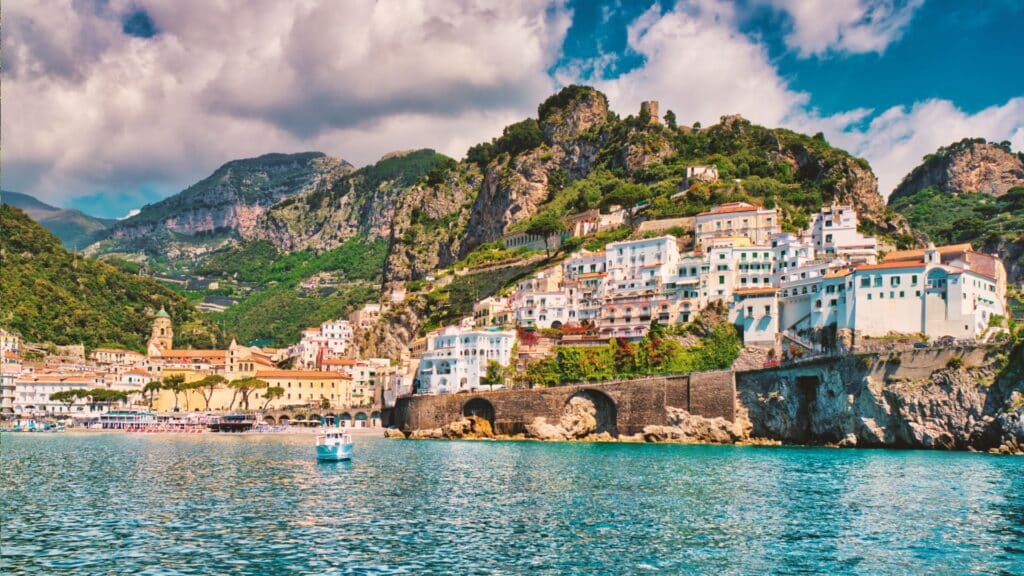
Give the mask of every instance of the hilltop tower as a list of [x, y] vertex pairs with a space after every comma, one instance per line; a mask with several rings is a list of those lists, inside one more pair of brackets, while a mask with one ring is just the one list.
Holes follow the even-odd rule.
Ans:
[[154, 355], [160, 352], [172, 349], [173, 345], [173, 329], [172, 320], [168, 314], [162, 306], [155, 316], [153, 323], [151, 336], [148, 345], [150, 355]]
[[659, 105], [658, 101], [650, 100], [652, 101], [645, 101], [641, 103], [641, 107], [640, 118], [646, 118], [648, 125], [660, 125], [659, 110]]

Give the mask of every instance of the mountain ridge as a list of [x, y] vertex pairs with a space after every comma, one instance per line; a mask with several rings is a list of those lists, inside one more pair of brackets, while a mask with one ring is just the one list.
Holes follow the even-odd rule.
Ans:
[[0, 194], [0, 203], [19, 208], [35, 221], [41, 224], [59, 238], [64, 246], [77, 250], [86, 247], [98, 233], [100, 234], [116, 222], [116, 220], [95, 217], [74, 209], [64, 209], [45, 203], [30, 195], [11, 191], [3, 190]]

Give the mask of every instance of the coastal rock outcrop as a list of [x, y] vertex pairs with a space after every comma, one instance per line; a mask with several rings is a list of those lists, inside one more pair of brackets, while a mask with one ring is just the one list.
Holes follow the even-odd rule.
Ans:
[[796, 443], [828, 443], [843, 446], [864, 446], [991, 450], [1018, 452], [1024, 444], [1024, 376], [1024, 349], [1019, 347], [1008, 356], [1005, 351], [976, 349], [972, 352], [976, 360], [969, 364], [953, 351], [934, 352], [933, 364], [907, 368], [899, 363], [915, 361], [913, 355], [893, 355], [889, 357], [853, 356], [841, 359], [831, 369], [815, 371], [809, 363], [806, 369], [769, 371], [737, 376], [738, 397], [751, 422], [752, 435]]
[[396, 428], [386, 428], [384, 431], [385, 438], [401, 439], [405, 439], [407, 437], [404, 432]]
[[483, 418], [476, 416], [468, 416], [447, 424], [439, 428], [414, 430], [407, 437], [411, 439], [447, 439], [452, 440], [493, 438], [494, 434], [490, 422]]
[[662, 426], [654, 425], [645, 427], [643, 437], [646, 442], [704, 443], [730, 444], [745, 439], [743, 426], [720, 417], [711, 419], [691, 414], [685, 410], [673, 407], [666, 407], [666, 414], [667, 424]]

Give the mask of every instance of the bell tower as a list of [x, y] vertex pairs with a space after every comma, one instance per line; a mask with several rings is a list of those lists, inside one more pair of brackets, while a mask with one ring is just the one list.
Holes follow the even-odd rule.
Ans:
[[149, 349], [151, 356], [155, 352], [168, 350], [172, 349], [173, 343], [173, 332], [172, 319], [162, 306], [155, 316], [153, 323], [151, 337], [149, 341]]

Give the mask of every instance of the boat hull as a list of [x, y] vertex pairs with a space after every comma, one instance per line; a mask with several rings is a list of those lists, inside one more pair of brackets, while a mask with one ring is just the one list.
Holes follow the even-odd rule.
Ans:
[[317, 459], [321, 461], [342, 461], [351, 460], [353, 448], [353, 443], [343, 444], [321, 445], [316, 446]]

